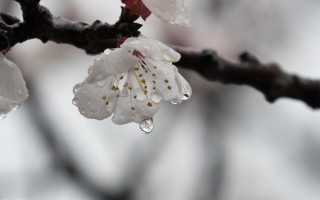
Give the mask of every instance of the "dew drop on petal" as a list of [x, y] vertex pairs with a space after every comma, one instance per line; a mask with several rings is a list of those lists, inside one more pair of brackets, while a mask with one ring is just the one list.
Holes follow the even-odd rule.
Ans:
[[162, 98], [159, 94], [155, 93], [151, 95], [151, 98], [152, 102], [156, 103], [160, 103], [162, 100]]
[[164, 59], [169, 61], [173, 59], [172, 58], [171, 55], [170, 55], [166, 53], [163, 54]]
[[102, 87], [106, 85], [107, 81], [105, 78], [104, 80], [102, 80], [95, 83], [100, 87]]
[[24, 89], [20, 88], [18, 89], [18, 93], [20, 96], [23, 95], [23, 90]]
[[90, 66], [88, 69], [88, 74], [91, 74], [93, 70], [93, 66]]
[[0, 120], [1, 120], [5, 119], [7, 115], [2, 113], [1, 115], [0, 113]]
[[20, 104], [16, 104], [13, 108], [12, 110], [16, 110], [20, 108]]
[[175, 105], [180, 103], [177, 101], [171, 101], [171, 103]]
[[144, 93], [141, 89], [137, 89], [135, 93], [134, 94], [136, 95], [136, 99], [140, 101], [144, 101], [146, 99], [146, 95]]
[[73, 93], [75, 94], [78, 93], [82, 86], [82, 83], [78, 83], [80, 84], [76, 84], [73, 89]]
[[185, 101], [186, 100], [190, 99], [191, 95], [192, 95], [192, 91], [189, 85], [185, 85], [185, 87], [184, 85], [182, 89], [183, 91], [182, 92], [183, 94], [181, 98], [181, 100]]
[[152, 132], [154, 128], [153, 118], [149, 118], [144, 120], [139, 124], [140, 129], [143, 133], [148, 134]]
[[188, 93], [184, 93], [181, 99], [181, 100], [185, 101], [189, 99], [190, 99], [191, 95]]
[[78, 106], [78, 100], [79, 99], [75, 98], [72, 100], [72, 104], [76, 106]]

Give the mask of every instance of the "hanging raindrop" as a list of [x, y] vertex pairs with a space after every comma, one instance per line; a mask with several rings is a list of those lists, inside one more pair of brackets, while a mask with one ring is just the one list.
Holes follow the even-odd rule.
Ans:
[[140, 124], [139, 126], [140, 128], [143, 133], [148, 134], [152, 132], [154, 128], [153, 118], [150, 118], [143, 120]]

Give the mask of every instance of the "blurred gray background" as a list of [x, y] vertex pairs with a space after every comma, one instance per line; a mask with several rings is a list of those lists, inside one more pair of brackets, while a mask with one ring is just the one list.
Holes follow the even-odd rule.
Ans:
[[[145, 135], [140, 132], [137, 123], [120, 126], [113, 124], [110, 119], [99, 121], [85, 119], [71, 103], [73, 97], [72, 88], [77, 83], [83, 81], [94, 58], [71, 46], [52, 43], [43, 44], [36, 39], [15, 46], [8, 55], [11, 60], [21, 67], [30, 92], [29, 100], [17, 111], [10, 113], [6, 119], [0, 122], [0, 199], [29, 200], [320, 200], [320, 112], [311, 110], [302, 103], [284, 98], [272, 105], [267, 103], [261, 94], [250, 88], [241, 86], [227, 86], [207, 81], [192, 71], [179, 70], [192, 85], [194, 94], [190, 100], [179, 105], [166, 104], [155, 117], [155, 130], [151, 135]], [[166, 25], [153, 16], [149, 18], [142, 29], [142, 34], [168, 43], [190, 46], [196, 49], [212, 48], [225, 58], [236, 61], [237, 55], [242, 51], [247, 50], [254, 53], [264, 62], [276, 61], [288, 71], [308, 77], [320, 78], [320, 1], [314, 0], [190, 0], [193, 16], [193, 28], [189, 29], [182, 27]], [[91, 23], [97, 19], [111, 23], [117, 21], [120, 11], [120, 0], [41, 0], [42, 4], [47, 6], [55, 16], [61, 16], [69, 19]], [[12, 0], [1, 0], [0, 11], [5, 12], [21, 17], [20, 7]]]

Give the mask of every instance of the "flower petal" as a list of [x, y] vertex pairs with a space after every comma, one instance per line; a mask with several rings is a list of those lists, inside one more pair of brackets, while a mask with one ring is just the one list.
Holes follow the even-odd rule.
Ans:
[[180, 95], [180, 99], [184, 101], [189, 99], [192, 95], [192, 89], [190, 85], [184, 78], [180, 73], [179, 74], [177, 68], [176, 71], [176, 82], [178, 86], [181, 97]]
[[134, 100], [133, 102], [129, 95], [125, 97], [120, 97], [118, 100], [112, 119], [113, 122], [120, 125], [132, 122], [140, 123], [145, 119], [147, 119], [154, 116], [156, 113], [161, 107], [162, 102], [156, 103], [152, 103], [151, 107], [147, 99], [142, 100], [144, 101]]
[[4, 57], [0, 52], [0, 115], [4, 115], [11, 111], [12, 109], [16, 108], [23, 102], [27, 99], [28, 95], [28, 91], [26, 87], [26, 84], [24, 80], [21, 72], [18, 66]]
[[[155, 97], [156, 93], [151, 90], [151, 85], [147, 82], [143, 85], [148, 87], [148, 90], [143, 90], [137, 80], [132, 70], [129, 74], [128, 80], [129, 86], [124, 90], [129, 90], [126, 92], [128, 95], [120, 97], [117, 103], [116, 109], [112, 119], [114, 123], [119, 124], [123, 124], [131, 122], [141, 123], [143, 120], [154, 116], [155, 114], [160, 108], [162, 104], [162, 99], [160, 96], [156, 99]], [[127, 88], [130, 87], [130, 89]]]
[[24, 80], [21, 72], [18, 66], [4, 57], [1, 53], [0, 55], [0, 96], [2, 96], [6, 98], [16, 102], [21, 103], [26, 100], [28, 96], [28, 92], [26, 86], [26, 84]]
[[181, 57], [179, 53], [175, 51], [171, 48], [156, 40], [151, 39], [141, 36], [137, 38], [130, 38], [125, 41], [121, 46], [121, 48], [125, 49], [128, 51], [133, 52], [134, 50], [138, 51], [145, 57], [149, 59], [158, 60], [164, 60], [170, 62], [175, 62], [179, 61]]
[[175, 101], [175, 102], [179, 100], [180, 101], [176, 103], [181, 103], [180, 99], [181, 95], [179, 87], [176, 81], [176, 74], [177, 68], [173, 65], [171, 63], [160, 61], [154, 61], [148, 60], [148, 65], [153, 67], [150, 67], [152, 71], [152, 76], [149, 76], [148, 78], [150, 82], [155, 82], [155, 91], [166, 101]]
[[8, 114], [6, 113], [8, 113], [15, 108], [17, 108], [20, 104], [15, 101], [8, 99], [2, 96], [0, 96], [0, 118], [2, 118]]
[[115, 81], [115, 76], [110, 75], [106, 80], [91, 84], [86, 81], [82, 83], [81, 88], [77, 92], [74, 99], [74, 103], [78, 108], [81, 114], [88, 118], [91, 118], [101, 120], [106, 118], [110, 116], [113, 112], [116, 105], [117, 99], [118, 99], [119, 91], [112, 88], [114, 79]]
[[184, 12], [188, 10], [185, 7], [185, 1], [183, 0], [160, 0], [162, 1], [156, 0], [142, 0], [146, 7], [160, 19], [165, 22], [168, 23], [184, 25], [189, 26], [190, 22], [189, 17], [185, 17], [188, 15]]
[[94, 63], [89, 69], [89, 75], [86, 79], [88, 83], [92, 83], [100, 81], [104, 79], [110, 75], [120, 74], [125, 72], [132, 68], [134, 64], [138, 61], [138, 58], [134, 56], [126, 50], [118, 48], [110, 52], [106, 52], [102, 54], [96, 59]]

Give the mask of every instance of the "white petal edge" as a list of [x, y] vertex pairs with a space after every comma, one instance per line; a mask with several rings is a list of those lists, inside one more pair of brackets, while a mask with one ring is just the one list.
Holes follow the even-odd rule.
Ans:
[[170, 62], [175, 62], [179, 61], [181, 57], [180, 54], [171, 48], [160, 42], [156, 40], [150, 39], [143, 36], [141, 36], [137, 38], [130, 38], [125, 41], [121, 46], [121, 48], [125, 49], [128, 51], [132, 52], [135, 50], [139, 51], [144, 57], [155, 60], [164, 60]]
[[28, 98], [28, 91], [26, 87], [26, 84], [23, 78], [21, 71], [18, 66], [9, 60], [1, 53], [0, 54], [0, 109], [0, 115], [4, 115], [11, 111], [12, 109], [16, 108]]
[[185, 4], [185, 0], [160, 0], [162, 1], [156, 0], [142, 0], [146, 7], [161, 20], [164, 22], [168, 23], [181, 25], [190, 27], [190, 17], [189, 10]]
[[132, 68], [134, 64], [138, 62], [138, 58], [134, 56], [126, 50], [124, 49], [118, 48], [108, 53], [107, 55], [108, 51], [103, 52], [98, 58], [96, 58], [94, 63], [89, 69], [89, 74], [86, 80], [87, 80], [88, 83], [92, 83], [100, 81], [104, 79], [106, 79], [107, 76], [112, 75], [120, 74], [125, 72]]

